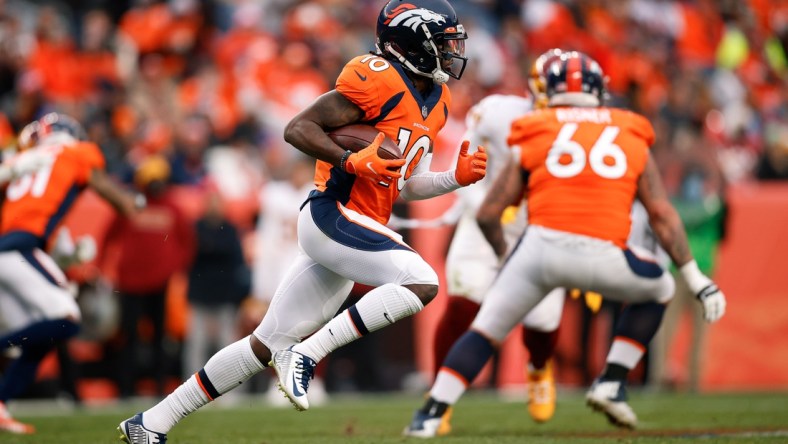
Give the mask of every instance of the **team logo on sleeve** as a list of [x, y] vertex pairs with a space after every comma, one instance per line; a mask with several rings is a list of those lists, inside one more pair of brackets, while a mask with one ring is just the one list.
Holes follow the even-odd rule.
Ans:
[[404, 4], [392, 10], [384, 23], [391, 27], [403, 26], [411, 28], [415, 32], [419, 26], [425, 23], [433, 23], [442, 24], [446, 22], [446, 18], [442, 15], [430, 10], [423, 8], [418, 8], [411, 4]]

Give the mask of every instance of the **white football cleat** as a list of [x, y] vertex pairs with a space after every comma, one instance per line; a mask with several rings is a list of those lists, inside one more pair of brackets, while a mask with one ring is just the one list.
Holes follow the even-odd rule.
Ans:
[[141, 412], [132, 417], [121, 422], [117, 429], [121, 434], [119, 438], [121, 441], [130, 444], [164, 444], [167, 440], [166, 434], [156, 432], [146, 429], [143, 424]]
[[269, 364], [273, 367], [277, 374], [279, 389], [283, 392], [298, 411], [303, 411], [309, 409], [309, 402], [307, 396], [310, 380], [314, 378], [314, 370], [317, 362], [307, 356], [292, 350], [292, 346], [287, 349], [274, 353], [272, 360]]
[[587, 404], [593, 409], [605, 414], [611, 424], [623, 428], [634, 429], [637, 424], [637, 417], [633, 410], [627, 403], [627, 396], [625, 386], [622, 381], [608, 380], [598, 378], [592, 385], [586, 395]]

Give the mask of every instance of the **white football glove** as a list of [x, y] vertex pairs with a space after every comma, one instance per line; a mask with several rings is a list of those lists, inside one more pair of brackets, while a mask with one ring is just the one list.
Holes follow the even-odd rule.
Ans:
[[693, 260], [680, 268], [680, 270], [690, 289], [695, 293], [696, 297], [702, 305], [703, 309], [703, 316], [706, 321], [710, 323], [718, 321], [725, 313], [727, 303], [724, 295], [716, 284], [699, 270], [696, 262]]
[[726, 307], [726, 298], [717, 285], [712, 282], [712, 283], [700, 291], [696, 296], [703, 306], [703, 315], [705, 320], [710, 323], [716, 322], [718, 320], [724, 315]]

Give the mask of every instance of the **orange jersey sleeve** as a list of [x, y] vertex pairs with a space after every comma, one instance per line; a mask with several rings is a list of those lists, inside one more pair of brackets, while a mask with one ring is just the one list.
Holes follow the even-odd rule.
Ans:
[[630, 210], [637, 191], [637, 183], [648, 158], [648, 150], [654, 139], [654, 129], [644, 117], [628, 111], [609, 108], [553, 108], [534, 112], [514, 122], [509, 139], [509, 144], [520, 146], [521, 166], [528, 175], [528, 206], [530, 223], [550, 228], [607, 240], [624, 248], [630, 229]]
[[380, 184], [345, 173], [325, 162], [317, 161], [315, 183], [319, 191], [329, 194], [351, 209], [382, 223], [386, 223], [389, 219], [393, 204], [409, 177], [424, 155], [431, 151], [438, 133], [446, 123], [451, 99], [448, 86], [437, 84], [425, 98], [415, 88], [399, 64], [375, 55], [368, 54], [354, 58], [346, 65], [336, 81], [336, 90], [361, 109], [364, 113], [363, 123], [373, 125], [398, 144], [406, 160], [402, 170], [404, 176], [389, 186]]
[[65, 215], [82, 189], [87, 185], [91, 172], [95, 169], [103, 169], [105, 164], [104, 158], [98, 146], [87, 142], [78, 142], [70, 145], [51, 145], [35, 148], [46, 152], [52, 156], [52, 161], [48, 167], [43, 168], [35, 173], [23, 176], [10, 183], [6, 190], [6, 198], [0, 213], [0, 236], [17, 231], [31, 234], [41, 239], [43, 245]]

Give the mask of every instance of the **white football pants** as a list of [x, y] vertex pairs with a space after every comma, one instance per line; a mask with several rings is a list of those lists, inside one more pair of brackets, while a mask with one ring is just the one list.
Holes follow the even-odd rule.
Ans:
[[471, 327], [495, 340], [502, 341], [513, 327], [552, 290], [559, 287], [573, 288], [600, 293], [607, 299], [630, 303], [639, 303], [652, 301], [667, 303], [673, 296], [675, 284], [673, 278], [654, 262], [639, 258], [629, 250], [624, 250], [607, 241], [531, 225], [526, 232], [521, 242], [511, 254], [487, 293], [479, 313]]
[[26, 326], [33, 322], [70, 317], [76, 321], [80, 320], [80, 311], [72, 294], [64, 287], [67, 281], [61, 270], [43, 250], [36, 249], [23, 252], [14, 250], [0, 253], [0, 334], [17, 330]]
[[325, 198], [309, 200], [299, 215], [298, 234], [300, 253], [285, 275], [278, 287], [264, 319], [254, 332], [255, 336], [273, 352], [286, 348], [298, 342], [321, 327], [336, 315], [355, 282], [375, 287], [389, 283], [398, 285], [419, 284], [439, 285], [437, 274], [423, 258], [403, 242], [399, 234], [368, 217], [342, 206], [339, 202]]

